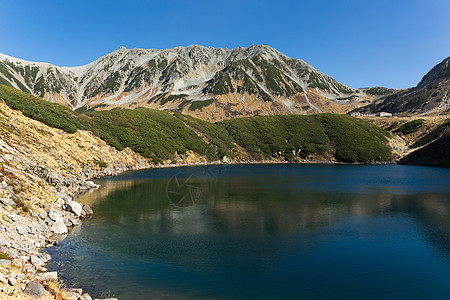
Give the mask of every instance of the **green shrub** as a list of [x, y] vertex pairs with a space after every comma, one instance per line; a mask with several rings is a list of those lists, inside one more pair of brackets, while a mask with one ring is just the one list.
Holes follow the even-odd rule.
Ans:
[[190, 111], [200, 110], [204, 107], [206, 107], [212, 104], [214, 101], [213, 99], [209, 99], [207, 100], [197, 101], [193, 101], [190, 107], [189, 108]]
[[418, 131], [422, 126], [424, 122], [424, 119], [418, 119], [411, 121], [404, 124], [398, 128], [398, 132], [400, 132], [404, 134], [410, 134]]

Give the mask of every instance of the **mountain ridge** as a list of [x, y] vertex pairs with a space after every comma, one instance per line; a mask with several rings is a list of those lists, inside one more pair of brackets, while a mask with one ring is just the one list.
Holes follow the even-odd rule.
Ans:
[[72, 67], [60, 67], [45, 63], [34, 63], [0, 54], [0, 83], [12, 86], [50, 101], [65, 105], [73, 109], [102, 109], [120, 106], [132, 108], [140, 106], [190, 114], [205, 119], [215, 121], [240, 116], [295, 113], [304, 114], [319, 112], [345, 112], [365, 104], [373, 98], [362, 91], [351, 88], [322, 73], [303, 60], [290, 58], [277, 50], [266, 45], [253, 45], [247, 48], [239, 47], [232, 49], [207, 47], [196, 45], [161, 50], [135, 48], [129, 49], [122, 47], [84, 66]]

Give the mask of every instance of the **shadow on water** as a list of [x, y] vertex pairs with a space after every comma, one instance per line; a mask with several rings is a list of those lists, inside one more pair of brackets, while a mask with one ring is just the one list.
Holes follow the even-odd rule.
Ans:
[[295, 299], [300, 298], [382, 298], [386, 296], [428, 298], [450, 290], [450, 283], [432, 279], [438, 275], [446, 279], [450, 274], [450, 193], [442, 183], [449, 179], [449, 173], [438, 169], [397, 166], [309, 166], [274, 165], [270, 166], [233, 166], [225, 169], [186, 168], [143, 171], [101, 181], [102, 189], [80, 196], [79, 201], [91, 204], [95, 212], [94, 217], [77, 229], [58, 247], [50, 251], [54, 259], [48, 269], [62, 269], [61, 276], [73, 285], [80, 285], [95, 293], [111, 288], [111, 292], [122, 299], [177, 298]]

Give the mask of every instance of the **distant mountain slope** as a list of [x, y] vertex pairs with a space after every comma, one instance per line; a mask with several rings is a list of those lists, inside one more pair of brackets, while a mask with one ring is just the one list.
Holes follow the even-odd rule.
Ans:
[[373, 96], [346, 86], [320, 72], [304, 61], [290, 58], [267, 45], [253, 45], [248, 48], [223, 49], [193, 45], [164, 50], [121, 48], [87, 65], [79, 67], [58, 67], [50, 64], [29, 62], [0, 54], [0, 83], [18, 88], [41, 98], [64, 105], [82, 112], [89, 109], [103, 109], [116, 106], [129, 107], [146, 107], [181, 112], [210, 120], [220, 120], [240, 116], [248, 116], [262, 114], [274, 114], [326, 112], [346, 112], [371, 100]]
[[356, 110], [367, 113], [388, 112], [401, 115], [421, 115], [446, 114], [450, 113], [450, 56], [430, 70], [416, 87], [400, 91], [388, 96], [382, 98], [378, 101]]

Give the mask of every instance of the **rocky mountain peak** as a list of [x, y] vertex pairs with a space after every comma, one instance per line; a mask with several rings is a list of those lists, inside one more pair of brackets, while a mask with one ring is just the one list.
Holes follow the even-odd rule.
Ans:
[[221, 119], [241, 115], [292, 113], [309, 113], [321, 111], [313, 102], [315, 101], [323, 107], [325, 102], [334, 101], [338, 107], [359, 99], [358, 95], [348, 98], [359, 91], [343, 85], [332, 78], [320, 72], [304, 61], [290, 58], [270, 46], [262, 44], [231, 49], [207, 47], [199, 45], [193, 45], [160, 50], [156, 49], [129, 49], [122, 47], [85, 66], [77, 67], [60, 67], [23, 61], [8, 60], [0, 56], [0, 83], [9, 85], [48, 100], [69, 106], [71, 109], [121, 106], [132, 107], [142, 106], [194, 114], [200, 113], [193, 108], [203, 111], [204, 106], [214, 104], [216, 113], [208, 112], [210, 116], [219, 112], [220, 117], [208, 117]]

